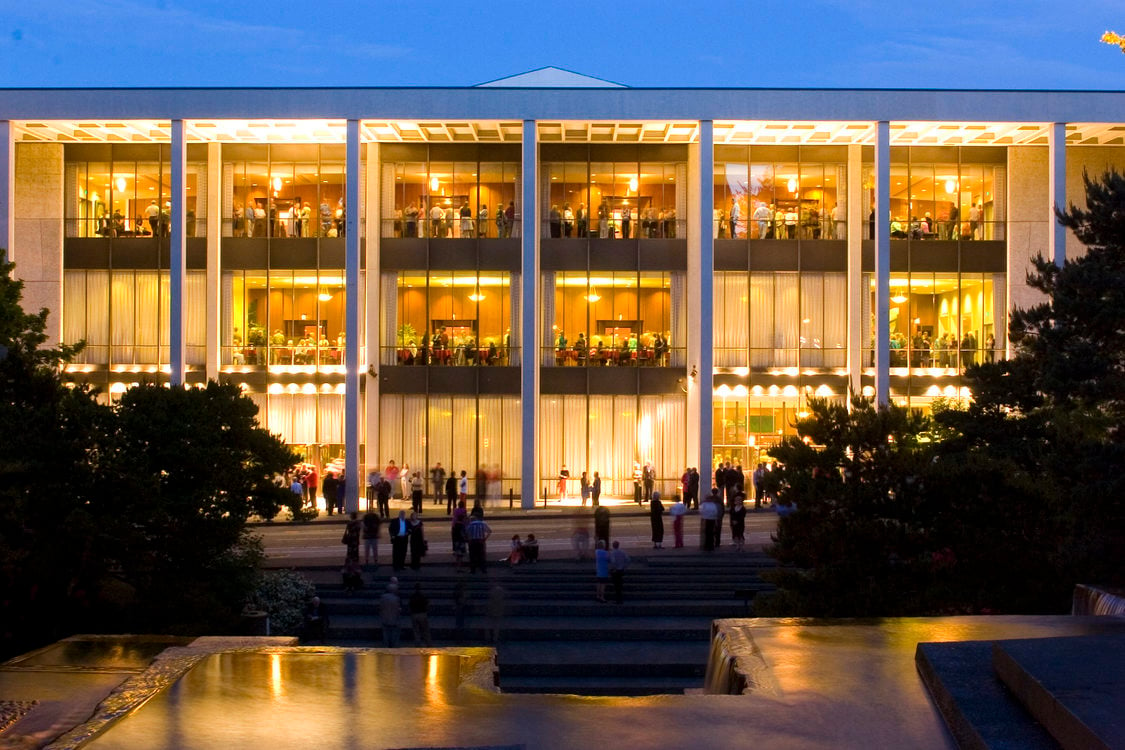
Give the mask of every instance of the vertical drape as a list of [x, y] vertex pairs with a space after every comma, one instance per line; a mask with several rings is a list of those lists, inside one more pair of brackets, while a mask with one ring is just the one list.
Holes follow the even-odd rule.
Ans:
[[404, 396], [402, 410], [401, 442], [402, 458], [397, 464], [401, 467], [408, 464], [411, 471], [418, 470], [425, 471], [425, 438], [426, 396]]
[[[992, 323], [995, 340], [995, 349], [1003, 352], [1006, 348], [1007, 331], [1006, 324], [1007, 317], [1006, 300], [1006, 275], [1002, 273], [993, 273], [992, 277], [992, 309], [993, 321], [987, 321]], [[985, 345], [982, 341], [981, 346]]]
[[714, 365], [721, 367], [747, 366], [747, 350], [750, 343], [748, 274], [743, 272], [716, 273], [714, 289]]
[[396, 352], [397, 342], [396, 338], [398, 302], [397, 273], [392, 272], [382, 274], [381, 283], [382, 319], [382, 334], [380, 344], [381, 353], [380, 361], [382, 365], [396, 365]]
[[233, 236], [233, 199], [234, 177], [234, 162], [223, 161], [221, 185], [222, 189], [221, 207], [222, 215], [222, 236]]
[[872, 274], [866, 272], [862, 275], [861, 294], [861, 346], [865, 350], [862, 358], [864, 367], [874, 367], [873, 357], [874, 341], [872, 301], [873, 291], [871, 286], [872, 280]]
[[244, 392], [244, 395], [248, 397], [258, 408], [256, 419], [259, 427], [266, 429], [272, 433], [277, 434], [277, 430], [270, 425], [269, 420], [269, 402], [270, 396], [266, 393], [254, 393]]
[[[641, 396], [640, 401], [640, 417], [638, 429], [638, 443], [641, 448], [641, 459], [652, 461], [658, 480], [658, 489], [663, 493], [673, 493], [677, 481], [686, 465], [686, 442], [685, 401], [683, 396], [667, 395], [663, 396]], [[646, 445], [651, 445], [651, 449], [646, 450]]]
[[519, 491], [519, 483], [521, 479], [521, 463], [522, 459], [521, 448], [522, 424], [521, 401], [518, 397], [501, 397], [503, 415], [502, 430], [502, 458], [503, 492], [507, 495], [510, 490]]
[[429, 399], [426, 444], [428, 454], [426, 466], [432, 466], [439, 461], [450, 471], [458, 471], [472, 468], [467, 465], [462, 465], [454, 460], [454, 440], [452, 401], [448, 395], [431, 395]]
[[[613, 416], [613, 396], [605, 395], [592, 395], [588, 397], [589, 431], [589, 452], [588, 465], [583, 468], [589, 471], [589, 476], [592, 481], [594, 471], [600, 472], [603, 482], [603, 491], [608, 494], [612, 492], [614, 431]], [[581, 395], [572, 398], [586, 398]]]
[[344, 394], [329, 394], [323, 393], [319, 395], [318, 408], [318, 442], [324, 444], [344, 444]]
[[755, 273], [750, 275], [749, 314], [750, 363], [752, 367], [765, 367], [773, 363], [773, 332], [774, 328], [773, 291], [772, 275], [768, 274]]
[[675, 168], [676, 183], [678, 187], [676, 191], [676, 237], [686, 239], [688, 235], [687, 229], [688, 207], [688, 162], [677, 162]]
[[64, 208], [65, 224], [64, 237], [88, 236], [92, 233], [90, 220], [94, 216], [86, 216], [87, 224], [79, 231], [79, 208], [78, 167], [77, 163], [66, 163], [64, 178], [64, 196], [65, 204]]
[[541, 339], [540, 362], [541, 366], [554, 366], [554, 357], [553, 348], [555, 340], [554, 327], [556, 320], [556, 274], [552, 271], [541, 271], [541, 291], [539, 305], [541, 312]]
[[206, 271], [192, 270], [185, 275], [186, 331], [186, 363], [190, 365], [204, 365], [206, 361], [206, 327], [207, 323], [206, 304]]
[[633, 395], [621, 395], [613, 397], [613, 464], [611, 470], [614, 477], [614, 494], [632, 494], [632, 477], [634, 461], [639, 459], [637, 448], [637, 397]]
[[510, 340], [509, 344], [511, 348], [509, 365], [518, 365], [522, 343], [520, 310], [521, 284], [521, 274], [517, 272], [511, 274], [509, 291], [510, 309]]
[[232, 344], [233, 324], [232, 320], [233, 312], [233, 272], [223, 271], [220, 278], [221, 288], [220, 293], [221, 297], [220, 312], [220, 343], [222, 350], [222, 364], [227, 365], [232, 363], [232, 354], [230, 348]]
[[380, 421], [378, 427], [378, 436], [379, 454], [372, 463], [381, 468], [387, 465], [390, 460], [395, 460], [397, 465], [401, 465], [403, 424], [402, 416], [404, 395], [384, 395], [380, 396]]
[[111, 354], [111, 362], [131, 364], [135, 361], [134, 355], [135, 333], [135, 284], [133, 271], [113, 271], [111, 278], [110, 311], [112, 349]]
[[317, 406], [318, 398], [317, 394], [302, 394], [286, 394], [287, 398], [291, 403], [292, 423], [292, 430], [289, 442], [299, 444], [317, 444]]
[[847, 275], [843, 273], [825, 273], [824, 280], [823, 306], [824, 310], [824, 367], [841, 368], [846, 366], [847, 358]]
[[824, 364], [823, 339], [824, 315], [824, 275], [817, 273], [803, 273], [800, 279], [800, 313], [801, 317], [800, 338], [800, 367], [822, 368]]
[[775, 275], [774, 354], [774, 365], [784, 367], [798, 366], [797, 357], [800, 334], [800, 294], [798, 273], [781, 273]]
[[544, 485], [543, 478], [551, 475], [563, 463], [563, 439], [564, 435], [563, 402], [565, 397], [556, 395], [542, 395], [540, 399], [539, 463], [541, 476], [535, 485], [541, 490]]
[[[578, 477], [588, 462], [588, 443], [587, 434], [588, 418], [587, 401], [585, 395], [570, 395], [564, 397], [563, 431], [564, 443], [562, 460], [574, 477]], [[556, 476], [561, 464], [550, 466], [544, 466], [543, 471], [548, 476]]]
[[157, 307], [150, 307], [143, 291], [147, 282], [142, 275], [148, 272], [137, 271], [137, 302], [138, 348], [137, 352], [138, 362], [149, 362], [148, 354], [142, 347], [146, 339], [144, 329], [148, 321], [156, 325], [157, 352], [151, 361], [166, 363], [170, 361], [170, 308], [171, 302], [170, 273], [165, 271], [155, 272], [159, 313], [150, 313]]
[[[671, 309], [670, 314], [671, 320], [670, 339], [669, 344], [672, 348], [670, 354], [670, 367], [684, 367], [686, 362], [686, 273], [682, 271], [673, 271], [670, 275], [670, 297]], [[677, 203], [686, 191], [680, 189], [677, 193]], [[686, 210], [682, 215], [677, 207], [677, 216], [686, 217]], [[678, 183], [684, 185], [687, 183]]]
[[1006, 197], [1007, 193], [1006, 178], [1006, 170], [1004, 166], [993, 166], [993, 173], [994, 180], [992, 193], [994, 197], [991, 221], [991, 238], [986, 234], [986, 238], [1001, 241], [1006, 238]]

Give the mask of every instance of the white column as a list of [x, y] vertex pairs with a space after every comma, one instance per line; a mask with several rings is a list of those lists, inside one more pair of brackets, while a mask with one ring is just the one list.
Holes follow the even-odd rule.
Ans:
[[536, 355], [539, 349], [539, 330], [536, 322], [538, 311], [539, 257], [538, 234], [536, 230], [538, 145], [536, 120], [524, 120], [523, 125], [523, 140], [521, 174], [522, 186], [521, 244], [522, 242], [520, 328], [522, 337], [520, 343], [522, 425], [521, 442], [521, 508], [528, 509], [534, 508], [538, 484], [538, 452], [539, 371]]
[[[689, 402], [693, 393], [697, 411], [698, 439], [697, 454], [698, 468], [704, 483], [708, 483], [712, 464], [713, 378], [713, 319], [714, 249], [713, 217], [714, 189], [713, 184], [714, 162], [713, 120], [701, 120], [699, 126], [699, 150], [697, 182], [699, 213], [689, 225], [698, 235], [698, 251], [695, 257], [696, 275], [692, 274], [692, 255], [689, 235], [689, 326], [693, 329], [689, 338], [695, 342], [695, 352], [689, 351], [688, 365], [690, 369], [688, 378]], [[698, 329], [690, 323], [694, 320], [698, 320]], [[690, 372], [698, 373], [691, 379]]]
[[[376, 142], [367, 143], [366, 155], [367, 197], [365, 204], [365, 253], [366, 257], [365, 298], [365, 360], [367, 364], [367, 375], [364, 379], [365, 419], [364, 437], [366, 446], [365, 453], [367, 471], [378, 466], [380, 386], [378, 371], [380, 361], [381, 329], [379, 318], [382, 307], [381, 290], [381, 269], [380, 264], [382, 196], [380, 191], [381, 179], [381, 167], [380, 144]], [[360, 476], [361, 483], [365, 481], [365, 473]]]
[[211, 141], [207, 144], [206, 241], [206, 377], [210, 380], [217, 380], [219, 376], [219, 365], [221, 361], [220, 336], [220, 305], [222, 198], [222, 174], [221, 143]]
[[0, 120], [0, 250], [6, 251], [7, 259], [13, 261], [14, 235], [14, 195], [15, 191], [14, 174], [15, 159], [14, 146], [14, 126], [10, 120]]
[[1048, 244], [1049, 254], [1054, 263], [1061, 268], [1066, 258], [1066, 228], [1057, 221], [1054, 211], [1066, 209], [1066, 123], [1052, 123], [1049, 128], [1048, 137], [1049, 163], [1049, 186], [1050, 194], [1048, 219], [1050, 228]]
[[848, 302], [847, 363], [850, 389], [855, 394], [861, 394], [861, 376], [863, 368], [862, 314], [863, 308], [862, 297], [870, 292], [863, 286], [862, 261], [863, 219], [862, 194], [863, 189], [862, 166], [862, 144], [849, 144], [848, 149], [847, 182], [847, 240], [848, 276], [847, 280]]
[[170, 381], [173, 386], [183, 385], [185, 378], [185, 317], [184, 313], [186, 265], [186, 145], [183, 119], [176, 119], [171, 121], [171, 154], [170, 159], [171, 175], [170, 254], [170, 362], [171, 368]]
[[360, 143], [359, 120], [348, 119], [346, 134], [345, 253], [345, 328], [346, 351], [344, 435], [345, 443], [345, 475], [346, 487], [345, 508], [347, 512], [358, 511], [359, 473], [358, 469], [359, 453], [358, 426], [359, 383], [358, 369], [359, 357], [359, 264], [360, 158]]
[[875, 154], [875, 273], [876, 277], [875, 316], [876, 320], [875, 335], [875, 365], [876, 369], [875, 386], [877, 404], [884, 405], [890, 403], [889, 386], [889, 295], [890, 263], [889, 198], [890, 162], [889, 121], [878, 121]]

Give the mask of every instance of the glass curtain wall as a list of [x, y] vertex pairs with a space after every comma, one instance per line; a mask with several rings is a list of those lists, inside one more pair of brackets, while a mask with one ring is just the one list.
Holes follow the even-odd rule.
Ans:
[[720, 146], [715, 150], [713, 238], [720, 239], [846, 240], [846, 217], [847, 155], [845, 147], [810, 146], [758, 146], [748, 147]]
[[828, 370], [846, 367], [847, 303], [847, 274], [826, 272], [720, 272], [714, 276], [714, 359], [716, 367], [748, 367], [759, 372], [785, 368]]
[[683, 273], [622, 271], [591, 274], [584, 272], [543, 272], [544, 323], [545, 327], [541, 363], [545, 366], [667, 366], [681, 363], [683, 356], [682, 314], [675, 313], [673, 300], [682, 300]]
[[[389, 151], [396, 160], [384, 162], [382, 167], [383, 197], [383, 238], [445, 238], [468, 239], [514, 237], [519, 235], [517, 213], [520, 190], [520, 165], [517, 148], [503, 147], [502, 151], [512, 153], [513, 159], [501, 160], [482, 155], [475, 146], [431, 150], [425, 146], [400, 146]], [[449, 159], [430, 158], [447, 154]], [[396, 154], [403, 154], [401, 161]]]
[[[171, 208], [170, 146], [162, 144], [73, 144], [65, 147], [64, 225], [66, 237], [139, 238], [168, 237]], [[185, 176], [186, 186], [186, 233], [188, 237], [203, 237], [206, 230], [206, 147], [202, 144], [189, 144]]]
[[578, 496], [581, 473], [586, 470], [591, 481], [595, 471], [600, 474], [604, 495], [633, 496], [633, 465], [651, 463], [656, 472], [657, 488], [666, 496], [672, 495], [687, 462], [686, 441], [686, 399], [682, 394], [645, 396], [627, 395], [578, 395], [544, 395], [540, 397], [540, 424], [544, 425], [539, 439], [540, 492], [546, 491], [549, 497], [556, 498], [559, 469], [565, 464], [570, 474], [568, 495]]
[[341, 144], [234, 144], [223, 147], [224, 169], [223, 235], [227, 237], [265, 238], [340, 237], [345, 233], [345, 146]]
[[[1006, 220], [1006, 153], [1002, 147], [892, 147], [890, 210], [891, 208], [891, 239], [934, 240], [1003, 240]], [[874, 184], [868, 179], [866, 186], [868, 206], [874, 204]], [[864, 238], [871, 239], [870, 219]]]
[[[1005, 274], [915, 272], [891, 274], [890, 283], [890, 367], [899, 369], [899, 374], [940, 376], [958, 374], [969, 364], [994, 361], [1002, 356], [1006, 346], [1005, 328], [1006, 294]], [[865, 274], [869, 292], [865, 301], [865, 322], [864, 341], [868, 342], [863, 360], [868, 367], [874, 364], [873, 316], [875, 288], [873, 275]]]
[[342, 372], [346, 353], [344, 269], [316, 269], [298, 270], [227, 270], [222, 274], [223, 338], [222, 365], [266, 367], [299, 371]]
[[384, 345], [381, 360], [383, 364], [449, 366], [506, 366], [519, 363], [518, 337], [513, 334], [512, 327], [517, 299], [512, 293], [512, 273], [496, 271], [431, 271], [406, 271], [384, 274], [384, 286], [391, 285], [384, 305], [382, 325]]
[[547, 238], [665, 239], [686, 238], [686, 161], [592, 161], [545, 161], [542, 166], [542, 198], [541, 236]]
[[432, 489], [428, 480], [428, 469], [440, 462], [447, 472], [467, 472], [470, 497], [482, 496], [486, 504], [505, 501], [510, 493], [520, 493], [521, 402], [518, 396], [463, 395], [385, 395], [380, 396], [380, 429], [378, 439], [378, 454], [367, 468], [383, 470], [392, 460], [400, 470], [421, 470], [426, 482], [426, 495], [430, 496]]

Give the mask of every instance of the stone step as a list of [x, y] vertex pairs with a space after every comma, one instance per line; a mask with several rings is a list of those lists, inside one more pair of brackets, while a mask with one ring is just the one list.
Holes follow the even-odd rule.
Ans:
[[506, 641], [497, 647], [497, 663], [504, 670], [516, 669], [525, 670], [532, 667], [547, 670], [561, 669], [565, 670], [604, 667], [611, 669], [636, 665], [657, 669], [667, 666], [678, 668], [689, 666], [704, 670], [710, 654], [710, 644], [705, 641], [674, 643], [638, 640], [628, 642]]
[[[660, 586], [626, 577], [625, 590], [637, 598], [649, 600], [668, 600], [729, 599], [742, 596], [735, 593], [745, 590], [756, 591], [773, 591], [774, 585], [760, 581], [732, 581], [725, 584], [673, 587]], [[500, 584], [509, 598], [550, 600], [562, 598], [584, 598], [594, 591], [595, 579], [565, 584], [544, 584], [532, 586], [516, 586]], [[385, 591], [385, 581], [367, 582], [355, 593], [347, 593], [342, 584], [318, 585], [317, 590], [322, 597], [345, 598], [360, 600], [377, 600]], [[435, 584], [431, 582], [421, 582], [423, 593], [432, 599], [452, 597], [456, 584]], [[466, 586], [469, 598], [486, 596], [492, 585], [487, 583]], [[399, 578], [399, 594], [405, 598], [414, 590], [415, 581], [403, 578]]]
[[[533, 618], [505, 617], [501, 625], [502, 639], [512, 641], [697, 641], [709, 642], [711, 617], [667, 617], [635, 618], [611, 616], [609, 608], [604, 618]], [[381, 626], [376, 616], [343, 615], [330, 618], [328, 640], [368, 641], [381, 639]], [[430, 617], [432, 639], [452, 643], [478, 644], [486, 640], [487, 617], [472, 616], [467, 619], [465, 633], [459, 636], [452, 617]], [[412, 636], [408, 617], [402, 617], [400, 621], [403, 643], [410, 643]]]
[[[639, 601], [631, 596], [622, 606], [614, 605], [613, 615], [624, 617], [647, 617], [690, 616], [709, 617], [714, 619], [746, 616], [746, 608], [742, 603], [729, 598], [718, 600], [708, 599], [685, 602], [671, 602], [664, 600]], [[507, 599], [506, 609], [509, 617], [601, 617], [606, 614], [606, 605], [595, 601], [591, 595], [579, 600], [559, 598], [546, 602]], [[357, 615], [375, 615], [378, 605], [378, 599], [338, 598], [325, 596], [321, 599], [330, 617]], [[454, 616], [453, 600], [431, 598], [429, 614], [431, 618], [438, 616]], [[468, 614], [484, 614], [485, 600], [481, 598], [469, 604]]]

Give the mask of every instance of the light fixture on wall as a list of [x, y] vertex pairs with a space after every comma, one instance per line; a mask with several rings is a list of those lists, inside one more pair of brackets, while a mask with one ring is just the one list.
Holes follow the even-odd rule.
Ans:
[[334, 296], [330, 293], [326, 292], [322, 292], [318, 295], [318, 299], [322, 302], [326, 302], [330, 301]]
[[899, 294], [891, 297], [891, 301], [897, 304], [902, 304], [908, 300], [904, 295]]
[[589, 293], [583, 297], [589, 302], [594, 303], [598, 302], [601, 298], [596, 291], [596, 287], [591, 286]]
[[438, 179], [436, 176], [432, 176], [430, 181], [430, 185], [431, 193], [435, 193], [439, 190], [440, 184]]
[[791, 177], [788, 181], [787, 186], [789, 192], [796, 194], [799, 186], [797, 181], [795, 177]]

